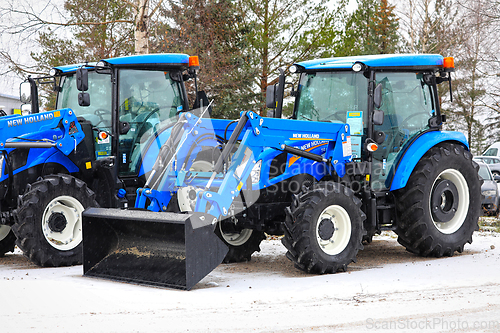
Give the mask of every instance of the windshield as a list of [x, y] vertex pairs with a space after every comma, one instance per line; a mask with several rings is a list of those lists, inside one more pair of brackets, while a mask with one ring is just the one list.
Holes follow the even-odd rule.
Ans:
[[318, 121], [340, 123], [347, 123], [350, 127], [352, 155], [354, 159], [361, 158], [363, 153], [362, 144], [366, 135], [367, 128], [368, 82], [362, 73], [347, 72], [323, 72], [302, 74], [298, 88], [299, 94], [296, 101], [296, 107], [295, 111], [296, 119], [303, 120]]
[[498, 149], [496, 148], [490, 148], [482, 155], [485, 156], [497, 156], [498, 154]]
[[111, 122], [111, 79], [109, 74], [99, 74], [94, 71], [88, 71], [89, 85], [87, 92], [90, 96], [91, 105], [85, 107], [78, 105], [78, 94], [81, 92], [76, 89], [76, 75], [63, 76], [57, 101], [57, 109], [68, 108], [72, 109], [75, 113], [77, 117], [82, 117], [91, 122], [92, 125], [103, 130], [110, 130]]
[[[346, 123], [348, 116], [348, 112], [356, 112], [359, 117], [365, 116], [367, 104], [367, 80], [361, 73], [347, 72], [333, 72], [323, 73], [316, 73], [304, 74], [301, 78], [299, 85], [299, 95], [296, 105], [296, 118], [300, 120], [323, 121]], [[362, 128], [358, 128], [357, 132], [362, 132]]]
[[479, 175], [482, 179], [487, 180], [492, 180], [492, 176], [490, 171], [488, 167], [485, 165], [480, 165], [479, 171]]
[[136, 174], [139, 170], [141, 159], [141, 154], [152, 142], [158, 133], [176, 121], [176, 115], [183, 110], [183, 96], [180, 82], [172, 80], [170, 73], [165, 71], [131, 70], [126, 69], [119, 72], [119, 118], [121, 122], [127, 122], [130, 126], [130, 130], [125, 134], [120, 135], [119, 139], [120, 169], [120, 174]]

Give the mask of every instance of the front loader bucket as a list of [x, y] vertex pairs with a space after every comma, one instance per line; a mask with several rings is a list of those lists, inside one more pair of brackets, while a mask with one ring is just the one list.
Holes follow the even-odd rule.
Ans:
[[83, 212], [83, 235], [84, 275], [141, 284], [190, 290], [193, 286], [220, 264], [227, 253], [228, 248], [214, 232], [213, 216], [200, 213], [191, 213], [187, 214], [162, 212], [153, 212], [145, 210], [127, 210], [104, 208], [90, 208]]

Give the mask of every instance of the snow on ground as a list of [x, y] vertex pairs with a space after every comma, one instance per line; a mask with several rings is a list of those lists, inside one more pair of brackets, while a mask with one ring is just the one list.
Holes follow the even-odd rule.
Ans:
[[500, 238], [497, 233], [477, 232], [471, 245], [467, 245], [463, 253], [450, 258], [423, 258], [412, 255], [399, 245], [391, 232], [378, 236], [358, 254], [358, 262], [350, 265], [347, 272], [321, 276], [306, 274], [297, 270], [285, 256], [285, 250], [279, 240], [267, 240], [262, 243], [262, 251], [254, 255], [251, 262], [226, 265], [221, 265], [190, 291], [184, 291], [140, 286], [82, 276], [82, 266], [63, 268], [40, 268], [30, 264], [19, 251], [0, 259], [1, 317], [0, 332], [373, 332], [500, 332], [500, 298], [499, 287], [500, 265]]

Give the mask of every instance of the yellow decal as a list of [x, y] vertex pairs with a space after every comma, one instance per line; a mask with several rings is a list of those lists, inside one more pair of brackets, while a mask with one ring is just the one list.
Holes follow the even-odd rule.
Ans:
[[[289, 167], [299, 159], [302, 157], [294, 155], [289, 160]], [[327, 142], [317, 145], [313, 146], [307, 149], [305, 149], [306, 152], [310, 152], [312, 150], [321, 146], [326, 145], [329, 143]]]
[[54, 117], [60, 117], [61, 115], [60, 116], [60, 111], [55, 111], [54, 113]]
[[370, 175], [369, 174], [367, 175], [366, 176], [365, 178], [368, 183], [370, 180]]
[[240, 191], [243, 185], [243, 184], [244, 183], [240, 182], [237, 187], [237, 191]]
[[86, 169], [91, 169], [92, 165], [90, 161], [88, 162], [86, 162], [85, 167], [86, 165]]

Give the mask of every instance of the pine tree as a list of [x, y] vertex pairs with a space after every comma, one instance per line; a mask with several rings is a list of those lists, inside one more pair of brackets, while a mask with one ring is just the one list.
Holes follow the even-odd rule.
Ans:
[[399, 36], [397, 32], [399, 27], [398, 18], [394, 12], [395, 6], [390, 6], [387, 0], [358, 0], [358, 7], [352, 14], [348, 16], [341, 43], [337, 44], [333, 56], [345, 56], [375, 54], [390, 53], [394, 53], [398, 51]]
[[241, 18], [238, 14], [232, 1], [228, 0], [182, 0], [171, 4], [170, 9], [162, 12], [163, 16], [169, 18], [173, 21], [158, 28], [157, 33], [156, 45], [152, 48], [158, 52], [180, 52], [199, 56], [200, 63], [199, 86], [206, 91], [209, 98], [214, 100], [214, 111], [212, 116], [234, 118], [239, 116], [239, 112], [253, 108], [257, 94], [253, 91], [252, 80], [256, 73], [251, 66], [251, 55], [245, 51], [248, 45], [247, 35], [249, 31], [247, 26], [240, 24]]

